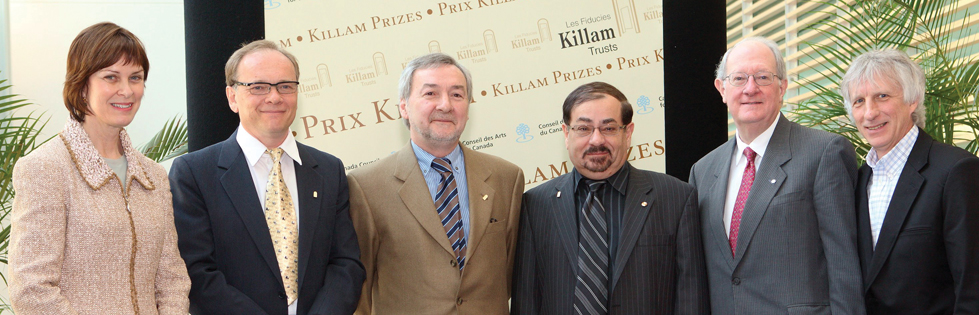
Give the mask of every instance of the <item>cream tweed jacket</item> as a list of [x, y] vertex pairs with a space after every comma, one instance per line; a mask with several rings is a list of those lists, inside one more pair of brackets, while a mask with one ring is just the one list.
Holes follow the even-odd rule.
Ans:
[[119, 132], [127, 162], [128, 191], [123, 191], [119, 178], [102, 159], [79, 123], [70, 118], [61, 133], [19, 161], [14, 168], [13, 184], [16, 194], [12, 210], [9, 259], [9, 284], [10, 300], [16, 314], [188, 314], [190, 281], [184, 263], [179, 255], [168, 178], [163, 168], [134, 149], [126, 132]]

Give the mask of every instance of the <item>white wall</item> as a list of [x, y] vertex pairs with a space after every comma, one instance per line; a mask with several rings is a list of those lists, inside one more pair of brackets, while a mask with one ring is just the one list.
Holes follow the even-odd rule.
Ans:
[[141, 145], [150, 139], [161, 128], [167, 119], [179, 115], [186, 117], [186, 99], [183, 6], [183, 0], [8, 0], [10, 14], [11, 82], [14, 86], [13, 92], [39, 106], [31, 108], [45, 110], [51, 119], [45, 131], [45, 135], [53, 135], [60, 131], [69, 115], [63, 103], [62, 92], [66, 68], [67, 52], [71, 42], [82, 29], [98, 22], [107, 21], [115, 23], [131, 31], [144, 43], [150, 62], [150, 68], [145, 95], [135, 119], [127, 129], [134, 144]]

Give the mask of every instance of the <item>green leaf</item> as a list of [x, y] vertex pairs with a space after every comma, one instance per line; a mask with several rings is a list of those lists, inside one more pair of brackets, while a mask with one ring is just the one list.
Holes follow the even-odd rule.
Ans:
[[145, 156], [159, 163], [173, 158], [188, 152], [187, 144], [188, 140], [187, 126], [185, 121], [180, 117], [174, 117], [167, 121], [162, 129], [148, 142], [139, 149]]

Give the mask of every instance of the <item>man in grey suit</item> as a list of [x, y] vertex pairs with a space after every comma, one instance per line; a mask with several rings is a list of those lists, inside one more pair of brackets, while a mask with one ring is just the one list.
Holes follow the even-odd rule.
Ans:
[[619, 90], [607, 83], [593, 82], [573, 90], [564, 102], [562, 127], [573, 170], [525, 193], [513, 277], [512, 314], [708, 314], [707, 283], [697, 205], [697, 195], [692, 186], [668, 175], [636, 169], [626, 162], [633, 129], [631, 105]]
[[712, 314], [864, 314], [857, 246], [853, 187], [856, 176], [856, 157], [852, 146], [844, 137], [800, 126], [779, 114], [787, 83], [784, 62], [775, 43], [764, 38], [747, 38], [726, 52], [718, 66], [715, 85], [734, 120], [737, 130], [736, 136], [706, 155], [691, 168], [690, 180], [699, 193], [705, 255], [710, 284]]

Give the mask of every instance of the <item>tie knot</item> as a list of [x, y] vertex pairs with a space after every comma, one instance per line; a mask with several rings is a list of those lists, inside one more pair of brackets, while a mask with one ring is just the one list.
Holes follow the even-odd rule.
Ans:
[[270, 156], [272, 158], [272, 162], [273, 164], [278, 163], [280, 162], [282, 155], [284, 151], [280, 148], [276, 148], [274, 149], [270, 149], [266, 151]]
[[586, 179], [585, 182], [588, 186], [589, 190], [593, 193], [595, 192], [602, 187], [602, 185], [606, 184], [608, 182], [605, 180], [594, 180]]
[[754, 160], [757, 154], [757, 153], [750, 148], [751, 147], [746, 147], [744, 151], [743, 150], [743, 155], [752, 161]]
[[432, 163], [432, 167], [439, 172], [443, 174], [446, 174], [451, 173], [451, 162], [446, 158], [435, 158]]

